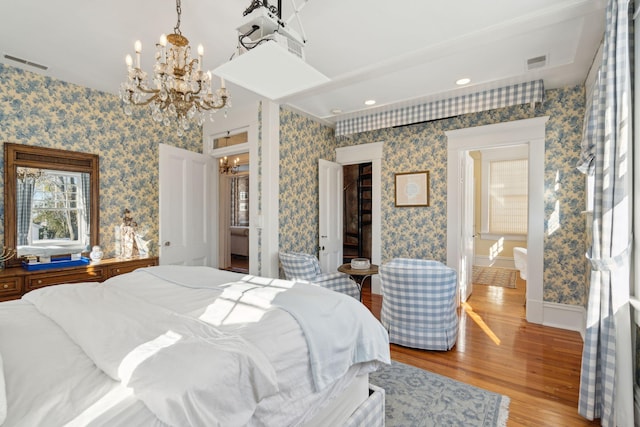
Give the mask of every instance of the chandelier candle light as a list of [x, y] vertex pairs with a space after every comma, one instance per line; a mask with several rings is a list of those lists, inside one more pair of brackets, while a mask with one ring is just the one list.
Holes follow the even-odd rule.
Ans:
[[238, 171], [239, 166], [238, 163], [239, 163], [239, 159], [237, 156], [233, 161], [233, 165], [229, 164], [227, 156], [224, 156], [226, 157], [220, 159], [220, 165], [219, 169], [221, 174], [236, 174]]
[[202, 72], [202, 64], [204, 49], [202, 45], [198, 45], [198, 58], [191, 59], [191, 50], [188, 39], [180, 32], [181, 0], [176, 0], [176, 7], [178, 19], [173, 34], [166, 35], [162, 34], [156, 46], [156, 61], [154, 66], [153, 81], [155, 88], [148, 85], [146, 72], [141, 69], [140, 60], [142, 45], [140, 41], [135, 41], [135, 65], [131, 56], [127, 55], [128, 80], [121, 87], [121, 97], [124, 103], [125, 114], [131, 115], [133, 111], [132, 106], [140, 106], [149, 105], [153, 119], [168, 127], [175, 118], [178, 126], [178, 135], [182, 136], [190, 126], [190, 120], [196, 120], [200, 127], [206, 119], [206, 112], [210, 110], [209, 117], [212, 122], [214, 112], [230, 105], [228, 92], [222, 78], [220, 88], [213, 92], [210, 71]]

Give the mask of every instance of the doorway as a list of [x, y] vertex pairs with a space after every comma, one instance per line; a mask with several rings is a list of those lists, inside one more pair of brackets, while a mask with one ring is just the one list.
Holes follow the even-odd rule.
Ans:
[[[225, 270], [248, 273], [250, 264], [250, 208], [249, 204], [250, 194], [249, 152], [235, 152], [235, 153], [217, 158], [219, 179], [218, 184], [218, 240], [219, 268]], [[228, 149], [248, 142], [248, 132], [235, 133], [227, 132], [226, 134], [213, 139], [214, 149]]]
[[[382, 161], [384, 149], [384, 142], [377, 142], [375, 143], [362, 144], [354, 146], [342, 147], [336, 149], [336, 162], [344, 166], [354, 164], [371, 163], [371, 197], [372, 201], [371, 216], [371, 254], [370, 259], [372, 264], [380, 264], [382, 256], [381, 251], [382, 246], [381, 231], [381, 222], [382, 214], [381, 210], [382, 202]], [[381, 288], [378, 275], [374, 275], [371, 280], [372, 293], [381, 294]]]
[[544, 213], [544, 172], [545, 126], [548, 116], [445, 132], [448, 139], [447, 192], [447, 265], [459, 271], [467, 261], [467, 256], [462, 249], [462, 237], [468, 234], [461, 214], [463, 210], [466, 186], [463, 178], [464, 172], [464, 159], [467, 152], [483, 148], [512, 146], [518, 144], [527, 144], [529, 160], [528, 183], [527, 226], [528, 233], [527, 244], [527, 264], [526, 317], [529, 322], [542, 324], [544, 319], [543, 286], [543, 271]]
[[[230, 176], [226, 176], [228, 192], [229, 225], [228, 229], [229, 233], [229, 258], [230, 262], [227, 268], [229, 270], [244, 273], [249, 273], [249, 173], [243, 169], [248, 167], [248, 153], [238, 155], [238, 159], [247, 158], [246, 163], [243, 161], [239, 161], [242, 168], [234, 175]], [[224, 197], [222, 191], [220, 196]]]
[[343, 263], [348, 263], [355, 258], [366, 258], [371, 260], [372, 231], [372, 162], [343, 166]]
[[465, 204], [472, 203], [474, 208], [468, 210], [474, 213], [473, 223], [471, 226], [474, 238], [473, 266], [515, 269], [514, 256], [514, 248], [527, 248], [528, 167], [528, 145], [517, 145], [512, 147], [484, 148], [468, 152], [473, 160], [473, 175], [474, 185], [471, 193], [476, 194], [471, 200], [467, 199]]

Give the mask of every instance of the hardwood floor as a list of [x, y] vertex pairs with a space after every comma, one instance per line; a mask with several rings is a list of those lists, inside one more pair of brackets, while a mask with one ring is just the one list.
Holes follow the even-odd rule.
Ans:
[[[449, 352], [426, 351], [391, 345], [391, 356], [394, 360], [412, 365], [510, 397], [509, 417], [508, 426], [583, 426], [600, 425], [597, 421], [591, 422], [581, 417], [577, 412], [582, 345], [580, 333], [528, 323], [525, 319], [525, 282], [518, 278], [517, 289], [480, 285], [474, 285], [472, 295], [467, 304], [461, 308], [459, 336], [456, 346]], [[382, 297], [372, 293], [368, 283], [363, 289], [363, 302], [379, 319]]]

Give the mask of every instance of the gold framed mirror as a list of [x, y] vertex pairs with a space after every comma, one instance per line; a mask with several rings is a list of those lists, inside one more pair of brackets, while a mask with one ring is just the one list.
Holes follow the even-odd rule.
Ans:
[[99, 236], [99, 155], [57, 149], [10, 143], [4, 143], [4, 177], [5, 247], [17, 249], [17, 257], [6, 262], [6, 266], [19, 265], [21, 257], [28, 255], [65, 255], [89, 251], [92, 246], [98, 244]]

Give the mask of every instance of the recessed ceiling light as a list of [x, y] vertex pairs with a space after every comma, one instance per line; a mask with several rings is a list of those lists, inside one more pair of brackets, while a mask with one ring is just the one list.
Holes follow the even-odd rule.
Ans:
[[471, 82], [471, 79], [469, 78], [462, 78], [456, 81], [457, 86], [458, 85], [465, 85]]
[[367, 99], [364, 103], [365, 105], [370, 106], [375, 105], [376, 103], [376, 101], [372, 99], [368, 100]]
[[335, 115], [343, 113], [341, 112], [343, 111], [339, 108], [334, 108], [330, 110], [331, 114]]

